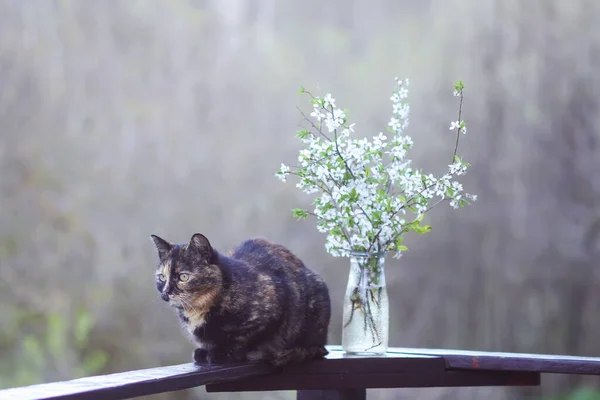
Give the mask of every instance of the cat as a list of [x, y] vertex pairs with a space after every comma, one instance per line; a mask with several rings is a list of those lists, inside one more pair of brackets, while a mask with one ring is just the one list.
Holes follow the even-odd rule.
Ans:
[[150, 235], [158, 251], [159, 265], [156, 272], [156, 287], [161, 294], [161, 298], [175, 308], [182, 325], [198, 348], [194, 351], [193, 360], [199, 364], [220, 364], [249, 361], [262, 361], [278, 366], [324, 358], [328, 353], [326, 346], [331, 309], [328, 287], [320, 276], [306, 267], [302, 261], [285, 247], [260, 238], [248, 239], [226, 256], [214, 249], [204, 235], [195, 233], [187, 244], [173, 244], [155, 235]]

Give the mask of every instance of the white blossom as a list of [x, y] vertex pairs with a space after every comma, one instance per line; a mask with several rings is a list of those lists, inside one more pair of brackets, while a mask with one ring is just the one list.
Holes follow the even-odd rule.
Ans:
[[316, 106], [313, 111], [310, 115], [318, 121], [320, 122], [324, 117], [325, 119], [325, 114], [323, 114]]
[[375, 148], [379, 150], [385, 148], [387, 144], [385, 141], [387, 140], [387, 137], [381, 132], [380, 131], [379, 135], [373, 137], [373, 144]]
[[286, 165], [283, 163], [281, 163], [281, 165], [280, 169], [276, 175], [277, 175], [279, 179], [283, 182], [286, 182], [286, 179], [290, 172], [290, 168]]
[[[437, 202], [445, 200], [454, 208], [467, 204], [465, 199], [475, 201], [478, 196], [464, 193], [462, 184], [453, 178], [466, 173], [469, 165], [457, 158], [440, 177], [425, 173], [413, 167], [408, 155], [414, 144], [412, 138], [404, 133], [409, 123], [409, 104], [402, 102], [408, 95], [409, 80], [396, 79], [397, 85], [390, 98], [392, 102], [392, 116], [388, 124], [392, 132], [386, 135], [382, 132], [371, 138], [354, 138], [350, 135], [355, 132], [355, 123], [348, 123], [346, 113], [336, 106], [334, 97], [328, 92], [323, 98], [315, 97], [311, 117], [316, 121], [310, 134], [300, 136], [305, 146], [298, 154], [298, 167], [291, 168], [283, 163], [276, 174], [284, 183], [290, 173], [298, 174], [297, 188], [308, 194], [316, 194], [313, 205], [318, 231], [327, 235], [325, 248], [334, 257], [347, 256], [353, 251], [394, 251], [397, 258], [405, 248], [397, 244], [397, 240], [407, 231], [424, 229], [421, 225], [421, 218]], [[451, 130], [457, 129], [463, 134], [467, 131], [464, 122], [454, 120], [450, 125]], [[320, 131], [322, 125], [327, 133]]]
[[329, 93], [327, 93], [324, 97], [324, 108], [328, 109], [331, 107], [335, 107], [335, 99], [333, 99], [331, 94]]
[[456, 163], [449, 165], [449, 173], [452, 175], [458, 175], [456, 176], [463, 175], [466, 171], [466, 166], [459, 162], [456, 162]]
[[398, 92], [400, 99], [403, 99], [408, 97], [408, 89], [404, 88], [400, 88]]
[[398, 131], [402, 129], [402, 125], [400, 119], [396, 118], [397, 117], [392, 117], [388, 125], [390, 126], [393, 131]]
[[327, 113], [325, 116], [325, 123], [327, 128], [330, 133], [339, 128], [344, 122], [345, 115], [342, 110], [335, 108], [332, 113]]

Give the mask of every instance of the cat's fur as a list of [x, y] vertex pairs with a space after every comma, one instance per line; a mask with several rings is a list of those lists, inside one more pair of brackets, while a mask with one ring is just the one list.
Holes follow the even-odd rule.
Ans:
[[156, 274], [156, 286], [162, 298], [175, 308], [184, 327], [198, 347], [194, 353], [194, 360], [198, 363], [220, 363], [263, 360], [277, 366], [322, 358], [328, 353], [325, 347], [330, 317], [330, 301], [328, 289], [321, 277], [306, 267], [301, 260], [283, 246], [260, 239], [251, 239], [244, 242], [227, 256], [213, 249], [207, 238], [200, 234], [194, 234], [189, 243], [181, 245], [172, 244], [155, 235], [151, 236], [157, 248], [160, 262]]

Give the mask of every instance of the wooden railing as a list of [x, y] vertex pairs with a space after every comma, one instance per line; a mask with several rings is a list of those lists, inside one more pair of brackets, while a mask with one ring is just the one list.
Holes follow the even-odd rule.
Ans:
[[508, 386], [535, 386], [540, 384], [541, 373], [600, 375], [600, 358], [445, 350], [402, 348], [392, 348], [384, 357], [347, 357], [338, 346], [329, 346], [330, 353], [327, 359], [278, 369], [262, 363], [249, 363], [224, 366], [197, 366], [191, 363], [174, 366], [161, 367], [10, 389], [0, 390], [0, 399], [124, 399], [190, 388], [205, 385], [208, 392], [296, 390], [298, 399], [305, 400], [349, 399], [357, 400], [366, 398], [366, 389], [375, 388]]

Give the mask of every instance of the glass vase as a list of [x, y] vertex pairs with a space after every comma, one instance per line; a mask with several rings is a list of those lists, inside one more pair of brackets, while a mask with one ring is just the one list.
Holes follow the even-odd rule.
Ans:
[[366, 253], [350, 253], [350, 268], [346, 291], [343, 304], [343, 314], [342, 347], [346, 353], [372, 355], [383, 354], [387, 351], [389, 340], [389, 303], [385, 279], [385, 253], [370, 254]]

